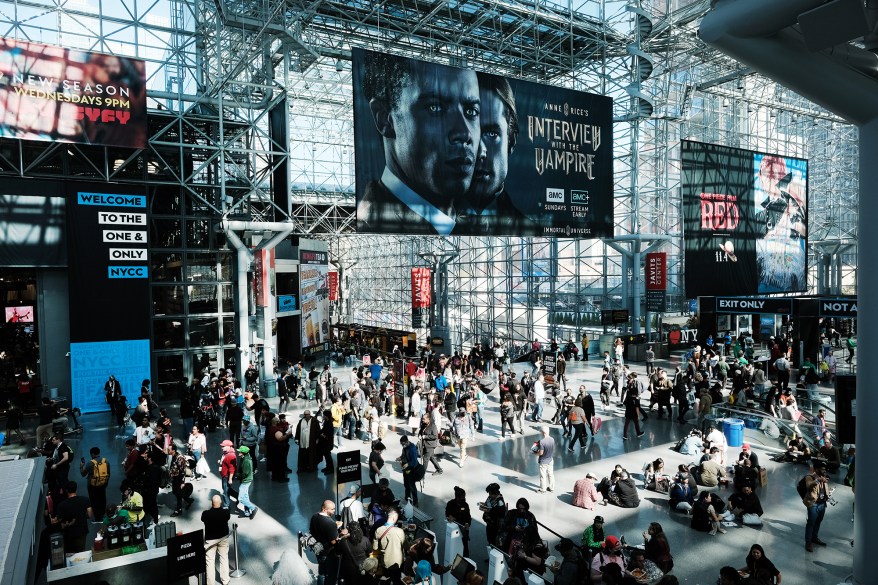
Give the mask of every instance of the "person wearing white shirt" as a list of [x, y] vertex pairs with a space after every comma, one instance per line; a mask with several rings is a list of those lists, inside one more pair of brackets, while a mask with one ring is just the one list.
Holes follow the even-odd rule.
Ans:
[[361, 489], [359, 484], [352, 484], [349, 489], [349, 496], [340, 503], [341, 509], [340, 515], [344, 521], [351, 522], [358, 522], [365, 517], [365, 512], [364, 507], [360, 499]]
[[543, 412], [543, 403], [545, 396], [544, 378], [542, 374], [539, 374], [534, 383], [534, 399], [535, 403], [532, 421], [535, 422], [540, 422]]
[[142, 421], [142, 425], [135, 429], [135, 440], [137, 445], [142, 445], [147, 444], [155, 438], [155, 432], [150, 426], [148, 417], [145, 417]]

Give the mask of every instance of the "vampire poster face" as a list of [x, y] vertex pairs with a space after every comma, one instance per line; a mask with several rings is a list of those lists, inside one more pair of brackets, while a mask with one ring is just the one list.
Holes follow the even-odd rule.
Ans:
[[587, 238], [608, 237], [613, 235], [613, 182], [612, 99], [604, 96], [517, 80], [480, 72], [363, 50], [353, 49], [353, 71], [356, 172], [357, 232], [402, 234], [548, 236]]
[[681, 184], [684, 211], [685, 279], [686, 296], [693, 297], [711, 295], [739, 296], [775, 292], [805, 291], [807, 259], [807, 161], [699, 142], [683, 141], [681, 145], [682, 180]]

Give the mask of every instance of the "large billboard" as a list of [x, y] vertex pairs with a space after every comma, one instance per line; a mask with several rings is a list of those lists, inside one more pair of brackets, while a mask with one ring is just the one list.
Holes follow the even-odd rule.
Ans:
[[682, 178], [681, 183], [684, 213], [685, 267], [686, 296], [727, 295], [732, 296], [806, 291], [808, 166], [807, 160], [690, 141], [681, 141]]
[[300, 254], [300, 261], [299, 274], [302, 330], [302, 347], [303, 355], [309, 355], [315, 348], [329, 341], [329, 317], [328, 256], [327, 252], [301, 249]]
[[363, 233], [550, 236], [588, 238], [613, 236], [613, 181], [612, 102], [610, 97], [543, 85], [353, 48], [353, 75], [356, 169], [357, 231]]
[[145, 64], [143, 60], [9, 39], [0, 39], [0, 137], [34, 140], [71, 142], [137, 148], [143, 148], [147, 145]]

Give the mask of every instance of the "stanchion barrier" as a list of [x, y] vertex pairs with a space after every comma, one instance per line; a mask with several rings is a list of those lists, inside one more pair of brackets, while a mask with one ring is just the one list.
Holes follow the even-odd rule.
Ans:
[[230, 577], [234, 578], [238, 578], [242, 577], [246, 575], [246, 571], [240, 567], [238, 551], [237, 538], [237, 523], [233, 523], [232, 527], [233, 533], [233, 544], [235, 556], [235, 570], [230, 573]]

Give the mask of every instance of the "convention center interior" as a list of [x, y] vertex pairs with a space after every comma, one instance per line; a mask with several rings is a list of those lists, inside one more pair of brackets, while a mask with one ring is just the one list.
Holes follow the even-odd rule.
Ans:
[[0, 0], [0, 478], [0, 585], [266, 584], [279, 585], [876, 585], [877, 513], [869, 504], [855, 506], [855, 484], [873, 485], [878, 451], [856, 413], [878, 411], [878, 394], [857, 387], [878, 375], [878, 362], [860, 362], [859, 327], [878, 329], [878, 313], [857, 300], [878, 297], [878, 266], [859, 272], [859, 251], [878, 250], [878, 229], [869, 224], [878, 178], [878, 0]]

